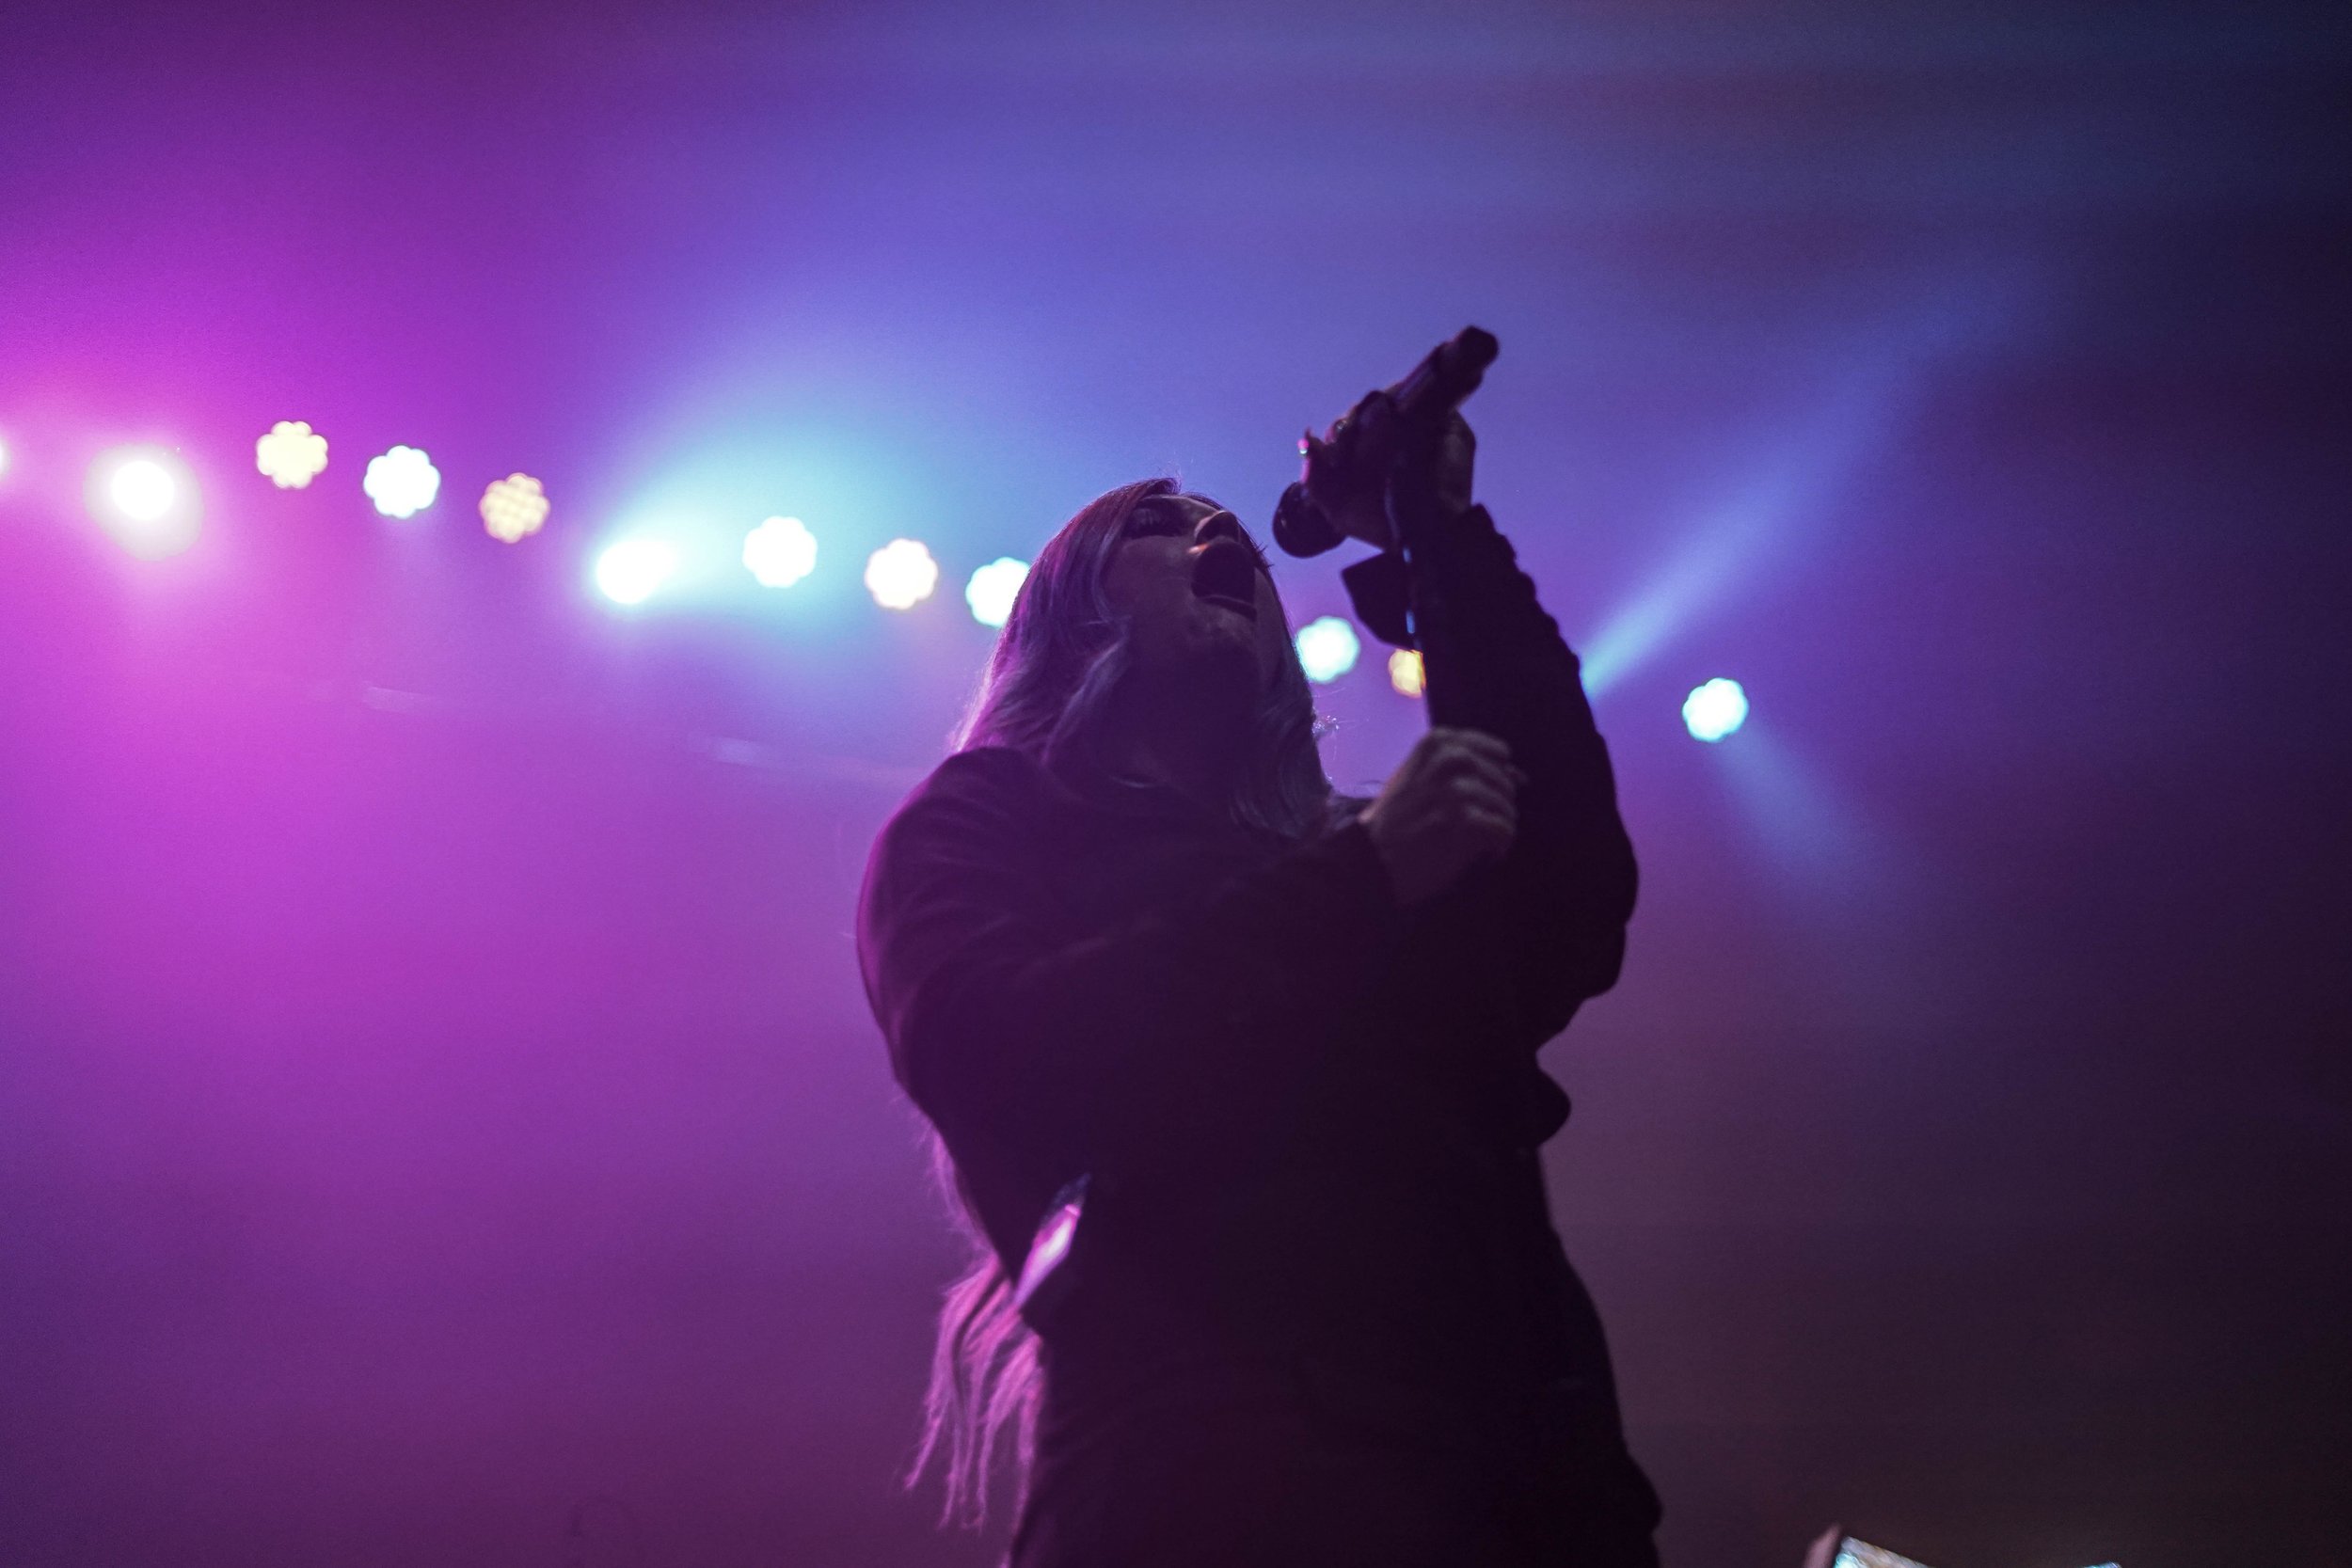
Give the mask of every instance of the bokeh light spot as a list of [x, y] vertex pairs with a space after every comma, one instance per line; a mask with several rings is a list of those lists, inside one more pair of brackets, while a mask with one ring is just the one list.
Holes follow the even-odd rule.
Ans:
[[1391, 652], [1388, 660], [1388, 671], [1392, 689], [1402, 695], [1418, 699], [1423, 695], [1425, 685], [1424, 672], [1422, 655], [1414, 649], [1397, 649]]
[[129, 520], [143, 524], [155, 522], [167, 513], [178, 499], [178, 486], [168, 469], [151, 458], [135, 458], [122, 462], [114, 470], [108, 483], [108, 495], [116, 509]]
[[1703, 741], [1717, 742], [1740, 729], [1749, 713], [1749, 702], [1742, 687], [1735, 680], [1720, 677], [1711, 679], [1692, 690], [1682, 706], [1682, 717], [1691, 735]]
[[1030, 569], [1028, 562], [1005, 556], [976, 569], [967, 584], [964, 597], [976, 620], [987, 627], [1001, 628], [1008, 619], [1016, 597]]
[[328, 447], [326, 438], [312, 430], [306, 420], [280, 420], [256, 441], [256, 469], [279, 488], [305, 488], [326, 467]]
[[432, 505], [439, 489], [440, 476], [424, 451], [404, 445], [397, 445], [368, 462], [361, 486], [381, 515], [405, 519]]
[[541, 480], [518, 471], [487, 485], [478, 506], [486, 531], [501, 542], [513, 544], [537, 531], [545, 524], [550, 509]]
[[940, 569], [926, 546], [914, 540], [897, 538], [871, 554], [863, 579], [878, 604], [886, 609], [906, 610], [932, 594], [937, 583]]
[[127, 448], [102, 453], [90, 466], [84, 496], [92, 515], [127, 552], [142, 559], [161, 559], [183, 551], [195, 542], [200, 523], [200, 499], [193, 477], [178, 458], [165, 449]]
[[771, 516], [746, 533], [742, 550], [742, 564], [761, 585], [775, 588], [788, 587], [812, 574], [818, 554], [818, 542], [811, 531], [797, 517]]
[[1353, 626], [1343, 617], [1326, 616], [1306, 624], [1296, 634], [1295, 643], [1299, 658], [1310, 680], [1323, 685], [1335, 681], [1354, 667], [1360, 653], [1360, 641]]
[[676, 567], [676, 553], [668, 544], [653, 539], [622, 540], [607, 547], [597, 559], [594, 574], [599, 590], [614, 603], [632, 606], [644, 602], [668, 579]]

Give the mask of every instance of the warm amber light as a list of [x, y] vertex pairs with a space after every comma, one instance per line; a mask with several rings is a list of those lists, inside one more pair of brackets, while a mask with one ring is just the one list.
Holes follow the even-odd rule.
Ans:
[[256, 468], [278, 488], [305, 488], [327, 465], [327, 441], [304, 420], [280, 420], [256, 441]]
[[1388, 670], [1392, 688], [1401, 694], [1412, 698], [1422, 697], [1424, 689], [1424, 673], [1422, 657], [1417, 650], [1399, 649], [1392, 652], [1388, 661]]
[[502, 542], [513, 544], [541, 529], [551, 510], [540, 480], [518, 471], [487, 486], [478, 508], [487, 532]]

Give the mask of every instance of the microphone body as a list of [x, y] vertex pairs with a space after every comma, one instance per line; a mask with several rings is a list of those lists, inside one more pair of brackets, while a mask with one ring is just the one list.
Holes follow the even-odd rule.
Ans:
[[[1336, 547], [1345, 536], [1332, 515], [1351, 503], [1377, 504], [1400, 443], [1391, 439], [1371, 444], [1343, 416], [1321, 439], [1309, 431], [1299, 445], [1305, 460], [1302, 479], [1286, 488], [1277, 506], [1271, 531], [1279, 546], [1293, 556], [1311, 557]], [[1373, 397], [1385, 398], [1396, 417], [1390, 424], [1391, 433], [1435, 426], [1476, 390], [1500, 351], [1496, 337], [1473, 325], [1434, 349], [1405, 377]]]

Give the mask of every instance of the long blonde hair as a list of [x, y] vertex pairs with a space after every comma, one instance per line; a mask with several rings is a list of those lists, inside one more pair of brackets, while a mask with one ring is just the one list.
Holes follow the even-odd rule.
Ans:
[[[1103, 589], [1103, 578], [1138, 502], [1180, 491], [1176, 480], [1160, 477], [1121, 485], [1087, 503], [1042, 546], [1011, 608], [968, 716], [955, 736], [956, 750], [1004, 745], [1055, 767], [1087, 768], [1098, 721], [1120, 687], [1130, 658], [1125, 626]], [[1017, 1485], [1025, 1492], [1042, 1386], [1039, 1342], [1019, 1311], [1014, 1282], [986, 1236], [969, 1193], [943, 1142], [931, 1135], [933, 1167], [946, 1201], [972, 1243], [971, 1264], [944, 1294], [927, 1398], [923, 1439], [906, 1480], [914, 1486], [935, 1457], [943, 1462], [946, 1497], [941, 1519], [977, 1527], [986, 1521], [988, 1485], [1009, 1427]], [[1316, 745], [1319, 723], [1304, 670], [1286, 636], [1288, 654], [1257, 707], [1251, 760], [1226, 808], [1232, 821], [1301, 839], [1324, 827], [1332, 795]]]

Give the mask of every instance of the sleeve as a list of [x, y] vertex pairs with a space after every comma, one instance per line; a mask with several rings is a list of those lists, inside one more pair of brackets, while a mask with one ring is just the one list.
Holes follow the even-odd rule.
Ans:
[[1530, 780], [1520, 794], [1520, 827], [1511, 852], [1496, 869], [1467, 886], [1447, 917], [1479, 927], [1489, 951], [1501, 953], [1529, 1049], [1563, 1030], [1582, 1001], [1611, 989], [1618, 974], [1638, 882], [1634, 857], [1618, 811], [1612, 765], [1581, 687], [1580, 663], [1486, 509], [1474, 507], [1447, 526], [1421, 529], [1405, 553], [1371, 558], [1348, 578], [1351, 593], [1371, 593], [1381, 614], [1400, 592], [1409, 596], [1412, 637], [1422, 649], [1432, 723], [1480, 728], [1503, 738]]
[[1041, 901], [1036, 857], [1054, 851], [1037, 825], [1040, 780], [1025, 757], [986, 749], [948, 759], [878, 836], [860, 903], [858, 932], [862, 974], [901, 1085], [952, 1146], [966, 1136], [1022, 1150], [1034, 1168], [1068, 1174], [1141, 1161], [1225, 1135], [1285, 1100], [1331, 1047], [1332, 1031], [1315, 1026], [1373, 985], [1398, 936], [1401, 917], [1369, 834], [1358, 825], [1323, 834], [1193, 907], [1148, 911], [1117, 927], [1075, 935]]

